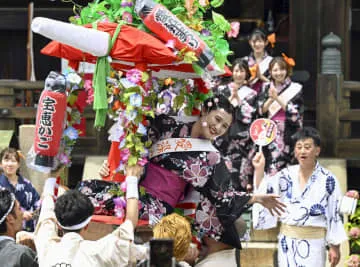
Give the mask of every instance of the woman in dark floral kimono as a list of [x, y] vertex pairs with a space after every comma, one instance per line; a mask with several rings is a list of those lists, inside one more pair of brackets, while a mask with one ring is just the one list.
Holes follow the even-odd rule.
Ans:
[[275, 140], [269, 145], [263, 148], [264, 155], [266, 159], [266, 163], [265, 172], [270, 176], [275, 174], [280, 170], [287, 166], [292, 161], [292, 155], [291, 151], [293, 151], [291, 137], [302, 127], [303, 119], [303, 108], [302, 85], [291, 81], [290, 77], [293, 63], [287, 58], [277, 57], [271, 61], [269, 68], [271, 79], [270, 83], [266, 83], [263, 87], [258, 99], [259, 114], [274, 121], [277, 126], [277, 135]]
[[[212, 145], [211, 141], [227, 132], [233, 120], [233, 108], [227, 98], [222, 95], [218, 95], [205, 101], [201, 116], [196, 122], [182, 123], [166, 115], [161, 115], [150, 121], [147, 138], [152, 139], [153, 145], [150, 155], [150, 162], [147, 167], [145, 176], [140, 183], [146, 190], [146, 194], [140, 197], [141, 205], [140, 212], [140, 219], [149, 221], [149, 225], [154, 225], [164, 216], [173, 212], [178, 203], [182, 203], [181, 208], [186, 208], [196, 209], [193, 226], [200, 236], [206, 235], [234, 247], [241, 248], [237, 221], [248, 206], [256, 202], [261, 204], [270, 209], [276, 211], [282, 210], [282, 203], [278, 202], [276, 195], [252, 195], [242, 191], [240, 186], [239, 179], [233, 179], [218, 150]], [[108, 169], [105, 163], [99, 173], [103, 176], [108, 175]]]
[[252, 78], [250, 82], [249, 86], [253, 89], [258, 93], [260, 92], [262, 87], [265, 82], [269, 82], [270, 75], [268, 70], [270, 61], [273, 59], [268, 53], [266, 48], [267, 48], [269, 44], [268, 37], [262, 29], [257, 28], [249, 35], [249, 44], [252, 51], [250, 55], [244, 58], [248, 61], [248, 66], [253, 72]]
[[153, 141], [153, 149], [150, 156], [151, 160], [146, 172], [146, 176], [140, 184], [145, 187], [147, 194], [141, 198], [142, 206], [140, 213], [140, 219], [149, 220], [149, 224], [154, 224], [163, 216], [172, 212], [176, 205], [188, 194], [197, 195], [190, 191], [194, 189], [200, 193], [195, 201], [197, 205], [194, 225], [201, 235], [206, 235], [235, 247], [240, 247], [240, 239], [234, 223], [247, 208], [250, 203], [259, 202], [271, 209], [277, 210], [282, 207], [274, 195], [253, 196], [240, 190], [238, 179], [233, 179], [219, 153], [210, 142], [217, 137], [225, 134], [232, 123], [233, 117], [233, 108], [228, 99], [220, 94], [205, 101], [200, 119], [192, 123], [179, 123], [172, 118], [164, 115], [157, 117], [152, 121], [148, 133], [149, 138]]
[[234, 121], [229, 130], [228, 134], [225, 135], [216, 139], [216, 146], [228, 159], [226, 162], [234, 177], [240, 180], [241, 191], [246, 191], [250, 189], [252, 185], [253, 170], [251, 161], [255, 153], [255, 147], [249, 135], [249, 128], [256, 116], [257, 92], [246, 85], [250, 77], [250, 72], [246, 60], [242, 59], [236, 59], [233, 63], [233, 67], [232, 71], [233, 75], [233, 81], [227, 85], [218, 87], [217, 92], [226, 96], [234, 107]]

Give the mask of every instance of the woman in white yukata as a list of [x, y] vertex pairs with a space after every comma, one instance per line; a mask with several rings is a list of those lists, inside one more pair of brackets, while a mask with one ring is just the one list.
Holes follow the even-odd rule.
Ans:
[[334, 175], [317, 162], [320, 151], [320, 138], [316, 129], [309, 127], [305, 127], [294, 136], [295, 147], [294, 151], [298, 164], [283, 169], [273, 177], [264, 177], [265, 158], [262, 153], [257, 153], [253, 161], [255, 171], [254, 175], [256, 192], [276, 193], [280, 195], [280, 200], [287, 205], [286, 210], [283, 214], [270, 214], [266, 208], [258, 207], [253, 209], [253, 220], [255, 229], [267, 229], [275, 227], [279, 218], [281, 225], [278, 240], [278, 259], [280, 267], [324, 267], [326, 262], [325, 247], [329, 246], [328, 258], [332, 267], [337, 265], [340, 259], [340, 244], [347, 238], [341, 218], [337, 207], [342, 195], [340, 190], [338, 181]]

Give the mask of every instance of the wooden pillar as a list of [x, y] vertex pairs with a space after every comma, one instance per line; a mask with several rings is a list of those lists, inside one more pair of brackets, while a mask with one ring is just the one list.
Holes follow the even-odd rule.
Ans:
[[340, 97], [339, 92], [339, 85], [342, 84], [342, 74], [319, 74], [318, 79], [318, 89], [316, 109], [317, 111], [317, 117], [316, 124], [321, 136], [321, 155], [324, 157], [335, 157], [337, 148], [336, 147], [337, 140], [339, 135], [339, 101]]
[[320, 52], [320, 15], [322, 11], [321, 8], [321, 0], [290, 0], [289, 17], [290, 17], [289, 30], [289, 56], [295, 58], [296, 62], [295, 70], [307, 70], [310, 74], [310, 78], [304, 85], [303, 93], [305, 101], [306, 109], [310, 109], [315, 110], [316, 89], [317, 73], [319, 72]]
[[6, 108], [10, 108], [14, 107], [15, 103], [15, 99], [14, 90], [11, 88], [0, 88], [0, 130], [15, 130], [15, 120], [13, 119], [7, 118], [6, 109]]

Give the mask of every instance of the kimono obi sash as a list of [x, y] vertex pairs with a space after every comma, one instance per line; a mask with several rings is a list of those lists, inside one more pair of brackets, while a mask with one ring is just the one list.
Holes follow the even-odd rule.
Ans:
[[147, 192], [170, 205], [170, 206], [174, 208], [178, 202], [184, 198], [184, 193], [185, 187], [187, 183], [174, 172], [166, 169], [153, 163], [150, 163], [147, 169], [145, 178], [140, 184], [142, 187], [143, 185]]
[[152, 146], [150, 150], [150, 158], [158, 156], [165, 153], [182, 152], [192, 152], [197, 151], [218, 152], [218, 150], [213, 146], [209, 140], [205, 140], [196, 138], [170, 138], [159, 141]]
[[[283, 103], [287, 103], [292, 99], [301, 91], [302, 87], [303, 86], [298, 83], [292, 82], [289, 87], [284, 90], [278, 97], [282, 100]], [[269, 107], [269, 118], [271, 119], [282, 109], [280, 105], [277, 101], [274, 101]]]
[[272, 118], [273, 121], [280, 121], [284, 122], [286, 119], [286, 114], [284, 110], [281, 110], [277, 112]]
[[302, 239], [324, 239], [326, 236], [326, 228], [322, 227], [306, 226], [298, 226], [285, 224], [281, 224], [280, 231], [280, 233], [287, 237], [291, 238]]
[[[158, 165], [153, 163], [150, 163], [146, 173], [146, 177], [140, 184], [145, 187], [146, 191], [152, 195], [169, 204], [170, 206], [175, 207], [178, 202], [184, 199], [184, 191], [187, 184], [185, 181], [174, 172]], [[213, 146], [209, 140], [205, 140], [194, 138], [169, 138], [156, 142], [150, 150], [150, 158], [169, 153], [180, 152], [184, 153], [188, 152], [197, 151], [217, 152], [217, 149]]]

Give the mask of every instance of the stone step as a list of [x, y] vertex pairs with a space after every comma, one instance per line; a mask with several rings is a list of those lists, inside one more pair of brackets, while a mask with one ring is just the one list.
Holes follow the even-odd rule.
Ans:
[[277, 259], [277, 242], [248, 242], [246, 243], [242, 243], [242, 249], [240, 252], [240, 261], [242, 267], [274, 267], [278, 265], [276, 265]]

